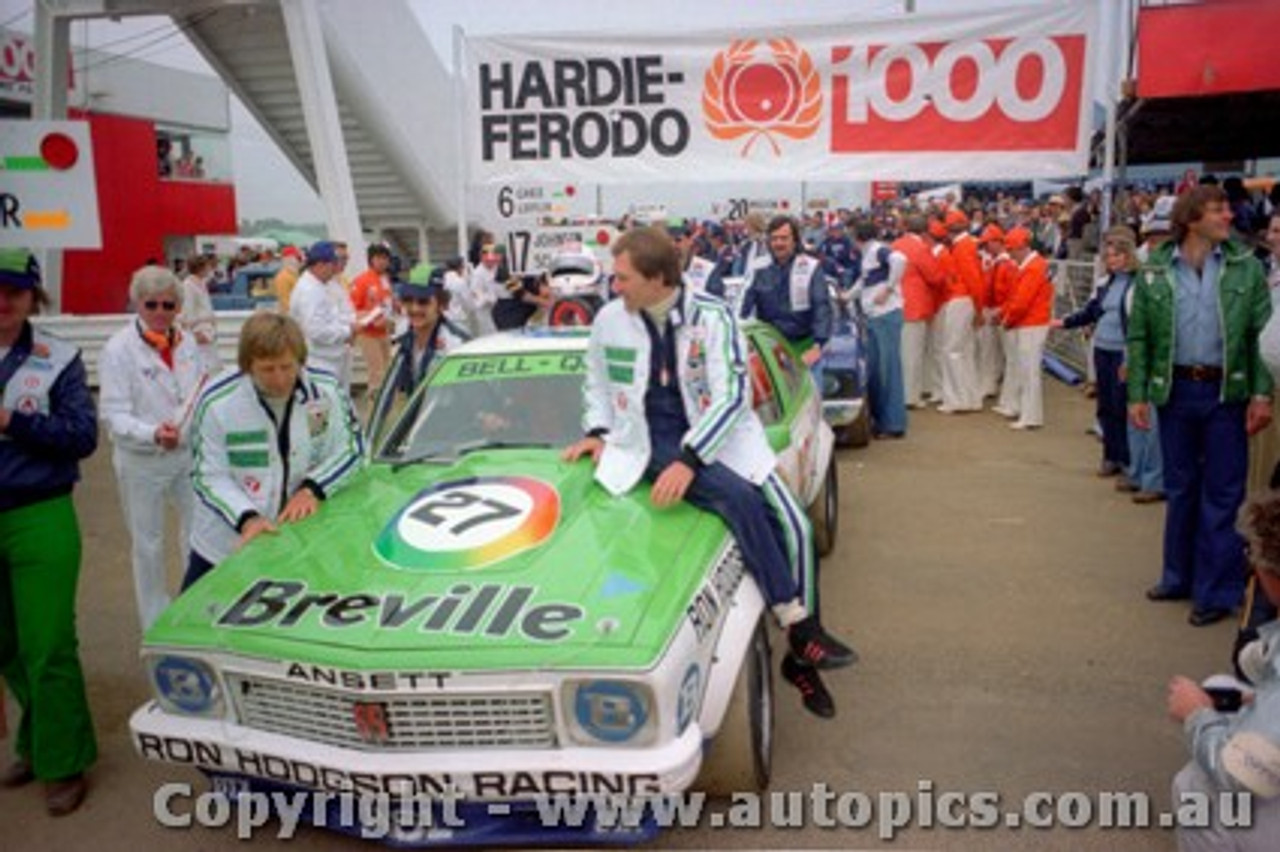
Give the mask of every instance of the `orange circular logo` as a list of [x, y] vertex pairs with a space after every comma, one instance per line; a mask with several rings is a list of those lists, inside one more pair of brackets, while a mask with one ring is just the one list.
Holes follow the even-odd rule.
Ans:
[[739, 156], [747, 156], [756, 140], [762, 137], [769, 142], [776, 156], [782, 153], [774, 134], [797, 140], [810, 137], [818, 130], [821, 114], [821, 82], [810, 56], [791, 39], [768, 39], [770, 60], [756, 61], [757, 40], [737, 40], [716, 55], [705, 75], [702, 102], [706, 126], [713, 137], [724, 141], [747, 137]]

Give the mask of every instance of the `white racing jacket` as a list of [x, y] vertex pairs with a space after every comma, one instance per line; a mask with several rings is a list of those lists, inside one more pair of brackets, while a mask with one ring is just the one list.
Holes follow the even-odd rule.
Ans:
[[[754, 484], [763, 483], [777, 462], [751, 404], [747, 367], [748, 346], [728, 306], [716, 297], [684, 289], [682, 301], [672, 308], [671, 319], [676, 336], [677, 371], [685, 412], [691, 427], [680, 443], [706, 464], [719, 461]], [[626, 493], [640, 481], [652, 453], [643, 404], [650, 373], [650, 338], [640, 315], [629, 313], [620, 298], [605, 305], [593, 322], [587, 357], [584, 430], [606, 430], [604, 451], [594, 477], [614, 496]]]
[[1185, 720], [1184, 727], [1194, 761], [1206, 772], [1219, 790], [1246, 790], [1263, 799], [1273, 799], [1280, 795], [1280, 622], [1272, 622], [1259, 628], [1259, 638], [1241, 654], [1241, 666], [1252, 676], [1256, 689], [1254, 700], [1236, 713], [1221, 713], [1208, 709], [1198, 710]]
[[234, 551], [239, 539], [237, 524], [246, 512], [255, 512], [273, 521], [293, 494], [308, 480], [320, 488], [327, 499], [340, 489], [360, 467], [363, 449], [362, 434], [349, 400], [328, 372], [304, 368], [280, 428], [248, 376], [238, 372], [217, 379], [202, 395], [196, 409], [192, 431], [194, 456], [192, 481], [197, 499], [193, 523], [192, 549], [215, 565]]
[[167, 421], [181, 428], [183, 445], [187, 444], [191, 410], [205, 374], [198, 346], [191, 335], [183, 334], [173, 350], [173, 369], [166, 367], [159, 353], [141, 337], [136, 319], [131, 319], [127, 325], [113, 334], [99, 355], [100, 414], [115, 445], [123, 449], [146, 454], [158, 454], [162, 452], [154, 437], [158, 425]]

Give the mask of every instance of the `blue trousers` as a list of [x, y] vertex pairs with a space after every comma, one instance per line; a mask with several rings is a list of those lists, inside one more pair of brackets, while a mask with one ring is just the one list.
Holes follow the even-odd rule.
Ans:
[[1119, 371], [1124, 359], [1124, 353], [1094, 346], [1093, 352], [1096, 376], [1096, 411], [1103, 438], [1103, 460], [1123, 467], [1129, 464], [1127, 417], [1127, 384], [1119, 378]]
[[1147, 430], [1139, 430], [1130, 423], [1127, 427], [1127, 436], [1130, 463], [1126, 470], [1126, 477], [1142, 491], [1154, 493], [1164, 493], [1163, 467], [1159, 427], [1159, 415], [1156, 408], [1151, 407], [1151, 428]]
[[877, 433], [903, 434], [907, 430], [907, 418], [901, 352], [901, 342], [903, 326], [903, 311], [896, 310], [884, 315], [868, 318], [868, 391], [873, 427]]
[[1235, 531], [1236, 516], [1245, 495], [1248, 461], [1244, 403], [1220, 403], [1218, 382], [1197, 382], [1175, 379], [1168, 403], [1159, 409], [1159, 423], [1167, 501], [1162, 588], [1190, 594], [1198, 609], [1229, 609], [1240, 605], [1246, 579], [1243, 538]]
[[[816, 590], [812, 531], [804, 511], [777, 474], [773, 473], [758, 487], [720, 463], [713, 463], [699, 469], [685, 497], [690, 504], [721, 517], [735, 537], [746, 567], [758, 584], [767, 603], [772, 606], [801, 598], [810, 612], [816, 612]], [[679, 444], [653, 438], [653, 450], [645, 475], [646, 480], [653, 482], [668, 465], [679, 457]]]

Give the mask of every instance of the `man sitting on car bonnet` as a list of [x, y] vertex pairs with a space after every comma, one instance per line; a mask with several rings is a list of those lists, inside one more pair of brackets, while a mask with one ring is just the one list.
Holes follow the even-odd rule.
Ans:
[[617, 298], [604, 306], [593, 323], [588, 351], [584, 425], [587, 435], [566, 449], [564, 459], [574, 461], [588, 454], [596, 466], [595, 478], [614, 496], [628, 493], [642, 478], [652, 483], [651, 500], [658, 509], [685, 500], [722, 518], [735, 536], [746, 564], [787, 637], [790, 650], [782, 665], [782, 675], [800, 690], [807, 709], [822, 717], [834, 716], [834, 702], [817, 671], [854, 663], [855, 652], [822, 629], [812, 605], [815, 584], [811, 530], [804, 513], [775, 470], [776, 460], [748, 398], [745, 339], [725, 302], [683, 287], [677, 247], [660, 228], [629, 230], [613, 246]]

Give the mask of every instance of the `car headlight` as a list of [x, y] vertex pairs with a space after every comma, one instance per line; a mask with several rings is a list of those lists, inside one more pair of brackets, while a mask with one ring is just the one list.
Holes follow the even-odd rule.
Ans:
[[646, 684], [611, 680], [568, 681], [564, 686], [563, 697], [570, 735], [577, 742], [584, 745], [614, 745], [641, 746], [650, 744], [655, 738], [658, 727], [652, 691]]
[[214, 717], [223, 716], [224, 708], [222, 690], [213, 668], [203, 661], [175, 655], [158, 655], [148, 658], [147, 662], [154, 691], [161, 706], [168, 712], [180, 715]]

